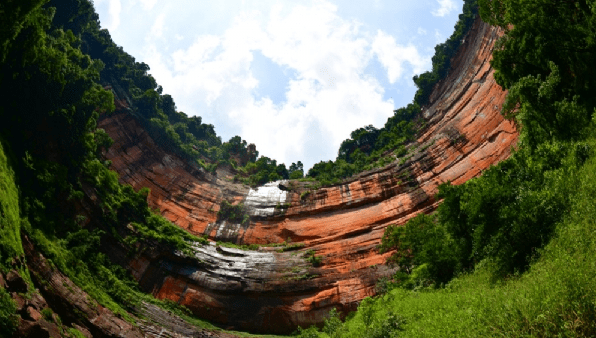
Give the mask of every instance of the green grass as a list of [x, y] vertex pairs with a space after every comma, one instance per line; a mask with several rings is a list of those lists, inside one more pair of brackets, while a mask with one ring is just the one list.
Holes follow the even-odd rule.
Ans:
[[5, 272], [9, 271], [10, 263], [13, 258], [24, 255], [20, 235], [20, 222], [19, 193], [15, 181], [15, 174], [4, 151], [4, 143], [0, 138], [0, 269]]
[[[20, 235], [20, 222], [19, 194], [15, 181], [15, 174], [10, 164], [10, 161], [4, 150], [4, 142], [0, 137], [0, 270], [5, 273], [11, 269], [11, 262], [13, 258], [20, 256], [24, 256]], [[0, 288], [0, 336], [10, 336], [16, 327], [16, 305], [13, 301], [8, 293], [4, 288]], [[30, 280], [26, 270], [22, 267], [19, 269], [21, 274], [26, 280]]]
[[[538, 253], [538, 257], [525, 274], [508, 276], [504, 279], [496, 278], [489, 259], [478, 264], [474, 272], [457, 277], [442, 289], [423, 288], [416, 290], [394, 289], [372, 301], [364, 301], [357, 312], [352, 315], [334, 335], [318, 332], [319, 336], [360, 337], [365, 332], [371, 337], [551, 337], [595, 337], [596, 331], [596, 202], [596, 157], [592, 157], [585, 165], [576, 171], [576, 189], [572, 196], [572, 206], [564, 218], [557, 226], [553, 239]], [[400, 320], [400, 329], [389, 330], [390, 334], [376, 335], [383, 325]]]
[[279, 243], [257, 244], [237, 244], [230, 242], [221, 241], [217, 241], [216, 244], [222, 247], [233, 248], [248, 251], [256, 251], [260, 249], [258, 248], [265, 247], [277, 247], [281, 248], [276, 251], [279, 252], [284, 252], [288, 251], [297, 250], [304, 247], [306, 245], [303, 243], [290, 243], [286, 241]]

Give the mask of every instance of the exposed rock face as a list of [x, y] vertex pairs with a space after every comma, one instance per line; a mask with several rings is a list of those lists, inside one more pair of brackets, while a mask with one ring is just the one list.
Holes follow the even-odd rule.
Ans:
[[[375, 283], [380, 277], [392, 275], [393, 270], [383, 265], [387, 256], [378, 253], [377, 247], [386, 227], [392, 224], [402, 224], [419, 213], [433, 211], [439, 202], [434, 198], [439, 184], [450, 181], [458, 185], [480, 174], [483, 170], [508, 156], [517, 139], [517, 133], [513, 124], [503, 119], [499, 112], [506, 94], [495, 82], [489, 60], [500, 31], [477, 20], [454, 59], [449, 76], [435, 87], [429, 106], [423, 109], [422, 114], [428, 125], [408, 155], [383, 168], [362, 173], [340, 184], [311, 191], [303, 183], [277, 182], [255, 189], [221, 180], [161, 149], [129, 114], [119, 113], [103, 119], [100, 124], [116, 142], [107, 155], [121, 176], [121, 181], [136, 188], [151, 187], [150, 205], [159, 208], [165, 217], [193, 234], [208, 235], [210, 239], [231, 241], [241, 244], [264, 244], [288, 241], [304, 243], [291, 251], [277, 252], [275, 248], [262, 248], [258, 251], [246, 251], [215, 246], [197, 247], [193, 258], [150, 250], [126, 263], [145, 290], [160, 298], [167, 298], [185, 305], [198, 315], [237, 329], [283, 333], [292, 332], [297, 325], [306, 326], [322, 321], [330, 309], [353, 310], [364, 297], [375, 295]], [[244, 204], [251, 219], [249, 226], [217, 221], [217, 212], [223, 200]]]
[[137, 121], [131, 115], [121, 112], [100, 121], [98, 127], [106, 130], [115, 142], [105, 156], [112, 161], [112, 166], [120, 175], [121, 182], [131, 185], [136, 188], [147, 187], [151, 189], [149, 203], [152, 208], [159, 208], [165, 217], [191, 233], [199, 235], [203, 233], [209, 224], [216, 221], [220, 203], [224, 198], [230, 200], [243, 199], [249, 191], [248, 187], [232, 184], [209, 173], [195, 165], [190, 164], [174, 155], [166, 152], [156, 145]]
[[280, 189], [280, 186], [286, 182], [282, 181], [279, 181], [277, 182], [271, 182], [257, 188], [256, 190], [250, 189], [245, 201], [245, 205], [249, 208], [251, 216], [256, 216], [263, 217], [274, 216], [276, 207], [283, 205], [287, 202], [288, 195], [287, 191]]

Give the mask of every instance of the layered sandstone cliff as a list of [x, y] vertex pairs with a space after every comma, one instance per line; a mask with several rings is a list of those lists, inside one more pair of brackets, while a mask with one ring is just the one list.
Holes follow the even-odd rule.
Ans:
[[[322, 321], [330, 309], [353, 310], [364, 297], [375, 295], [375, 281], [394, 272], [383, 264], [388, 254], [380, 255], [377, 248], [385, 228], [392, 224], [402, 224], [419, 213], [433, 211], [439, 202], [434, 198], [439, 184], [448, 181], [459, 184], [481, 174], [483, 170], [507, 157], [518, 138], [514, 125], [503, 119], [499, 112], [506, 94], [495, 82], [489, 60], [500, 31], [477, 19], [453, 61], [448, 77], [436, 85], [429, 104], [421, 113], [428, 125], [415, 144], [409, 145], [409, 154], [382, 168], [362, 173], [334, 186], [314, 189], [304, 182], [277, 182], [255, 189], [231, 182], [223, 171], [213, 175], [161, 149], [147, 134], [136, 120], [124, 110], [102, 119], [99, 124], [116, 141], [106, 155], [123, 182], [137, 188], [150, 187], [149, 202], [169, 220], [193, 234], [206, 235], [212, 240], [233, 242], [239, 244], [266, 244], [286, 242], [285, 251], [280, 247], [261, 247], [257, 250], [249, 251], [214, 245], [197, 245], [193, 257], [153, 248], [125, 261], [144, 289], [159, 298], [167, 298], [186, 306], [199, 316], [235, 329], [285, 333], [293, 331], [297, 325], [306, 326]], [[251, 222], [242, 224], [218, 220], [217, 213], [223, 200], [244, 204]]]

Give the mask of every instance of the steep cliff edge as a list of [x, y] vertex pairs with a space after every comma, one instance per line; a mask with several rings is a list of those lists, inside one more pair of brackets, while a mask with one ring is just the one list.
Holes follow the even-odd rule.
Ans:
[[[167, 298], [187, 306], [197, 315], [236, 329], [285, 333], [293, 331], [297, 325], [305, 326], [322, 321], [330, 309], [353, 310], [363, 298], [375, 294], [375, 283], [379, 278], [391, 275], [394, 270], [384, 265], [386, 255], [379, 254], [377, 248], [385, 228], [391, 224], [402, 224], [420, 212], [431, 212], [439, 203], [434, 197], [439, 184], [448, 181], [459, 184], [481, 174], [483, 170], [507, 157], [517, 138], [516, 128], [499, 113], [506, 94], [495, 82], [489, 60], [500, 31], [477, 19], [453, 61], [449, 76], [435, 86], [428, 105], [421, 113], [427, 124], [416, 143], [409, 146], [409, 154], [382, 168], [362, 173], [334, 186], [309, 190], [308, 183], [278, 182], [255, 189], [228, 181], [224, 172], [214, 176], [158, 147], [131, 115], [121, 112], [103, 118], [99, 124], [115, 141], [106, 156], [120, 175], [120, 180], [137, 188], [150, 187], [149, 203], [171, 221], [191, 233], [212, 239], [242, 244], [301, 243], [290, 250], [284, 251], [278, 247], [262, 247], [255, 252], [214, 245], [197, 246], [194, 259], [153, 248], [126, 261], [142, 288], [160, 298]], [[251, 222], [239, 224], [217, 219], [222, 201], [244, 204]]]

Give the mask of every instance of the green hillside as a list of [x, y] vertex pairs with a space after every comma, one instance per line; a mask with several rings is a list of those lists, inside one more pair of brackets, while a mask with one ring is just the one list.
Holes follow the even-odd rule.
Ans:
[[510, 158], [487, 170], [481, 176], [459, 186], [441, 185], [438, 196], [444, 200], [434, 215], [420, 215], [402, 227], [390, 226], [385, 233], [380, 250], [396, 250], [389, 261], [401, 268], [393, 279], [378, 284], [382, 295], [364, 300], [357, 311], [342, 324], [338, 316], [330, 316], [321, 332], [315, 328], [301, 330], [301, 337], [363, 337], [397, 337], [596, 337], [596, 203], [596, 68], [596, 1], [561, 1], [481, 0], [479, 10], [484, 21], [504, 28], [505, 34], [497, 44], [492, 63], [497, 82], [509, 91], [502, 113], [517, 123], [520, 130], [520, 139], [516, 150]]

